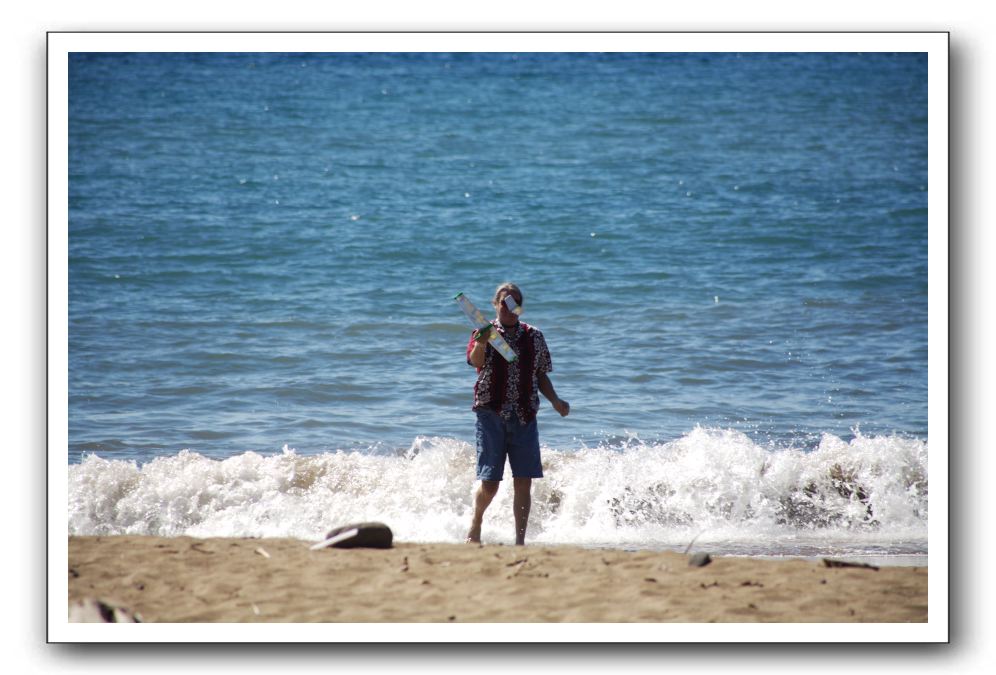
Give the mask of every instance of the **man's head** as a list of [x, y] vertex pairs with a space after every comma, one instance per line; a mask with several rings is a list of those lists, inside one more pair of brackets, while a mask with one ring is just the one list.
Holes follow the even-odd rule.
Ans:
[[506, 282], [497, 287], [493, 300], [493, 304], [496, 309], [499, 321], [504, 325], [509, 326], [514, 326], [518, 321], [518, 315], [509, 310], [504, 301], [506, 296], [511, 296], [518, 306], [523, 304], [523, 296], [521, 291], [518, 286], [510, 282]]

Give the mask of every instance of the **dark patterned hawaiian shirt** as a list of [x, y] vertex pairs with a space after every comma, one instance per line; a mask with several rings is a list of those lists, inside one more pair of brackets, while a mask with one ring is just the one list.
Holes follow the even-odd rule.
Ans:
[[[473, 410], [491, 408], [507, 419], [514, 410], [523, 422], [531, 421], [540, 407], [538, 385], [538, 375], [553, 371], [552, 361], [544, 336], [539, 330], [520, 321], [515, 327], [505, 328], [495, 319], [492, 324], [509, 344], [518, 357], [515, 362], [509, 363], [489, 344], [486, 349], [485, 363], [479, 370], [474, 392]], [[467, 362], [475, 342], [472, 336], [467, 345]]]

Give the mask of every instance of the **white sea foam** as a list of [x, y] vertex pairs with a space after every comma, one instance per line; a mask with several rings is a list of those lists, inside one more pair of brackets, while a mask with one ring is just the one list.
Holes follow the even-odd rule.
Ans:
[[[673, 442], [648, 443], [632, 436], [621, 443], [568, 451], [544, 447], [545, 478], [534, 482], [529, 540], [537, 543], [595, 545], [649, 548], [682, 548], [693, 539], [714, 549], [762, 554], [800, 553], [841, 549], [925, 553], [927, 525], [927, 442], [898, 436], [856, 437], [849, 442], [827, 434], [815, 450], [765, 447], [736, 431], [698, 428]], [[468, 443], [448, 438], [418, 437], [407, 452], [395, 454], [348, 452], [301, 455], [290, 449], [270, 456], [249, 452], [218, 461], [187, 450], [142, 464], [90, 455], [69, 469], [69, 533], [80, 535], [141, 534], [164, 536], [275, 536], [317, 540], [332, 526], [373, 519], [389, 524], [399, 541], [456, 542], [463, 540], [471, 514], [474, 485], [474, 449]], [[512, 542], [510, 481], [506, 481], [485, 517], [484, 541]]]

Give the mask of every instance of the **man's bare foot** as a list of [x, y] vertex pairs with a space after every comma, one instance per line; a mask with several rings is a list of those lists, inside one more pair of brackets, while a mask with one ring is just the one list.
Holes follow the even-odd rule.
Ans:
[[466, 539], [466, 543], [472, 543], [481, 544], [481, 525], [473, 525], [468, 532]]

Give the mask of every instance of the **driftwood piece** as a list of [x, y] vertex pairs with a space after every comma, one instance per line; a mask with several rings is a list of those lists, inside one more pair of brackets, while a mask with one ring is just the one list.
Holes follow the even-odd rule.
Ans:
[[822, 560], [825, 566], [829, 568], [857, 568], [870, 569], [874, 571], [878, 571], [879, 567], [864, 563], [859, 563], [835, 560], [824, 558]]

